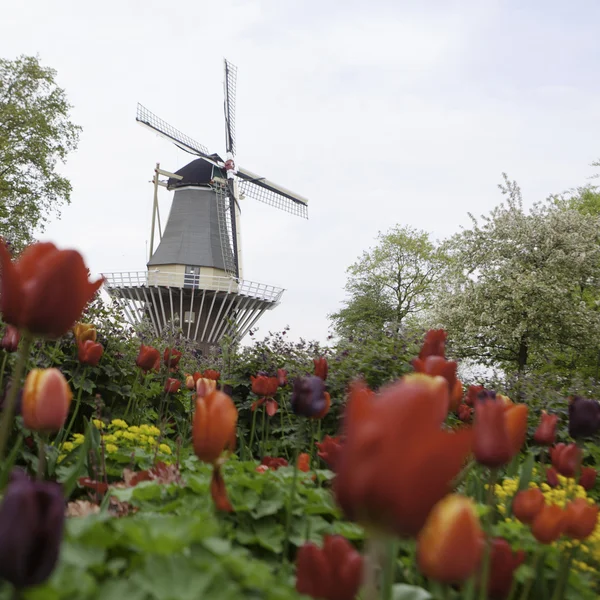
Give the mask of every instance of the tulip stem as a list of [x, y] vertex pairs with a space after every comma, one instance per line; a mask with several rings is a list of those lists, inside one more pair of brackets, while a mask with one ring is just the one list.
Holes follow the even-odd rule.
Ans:
[[83, 372], [79, 387], [75, 405], [72, 415], [66, 430], [63, 430], [62, 435], [60, 432], [57, 438], [54, 442], [54, 445], [58, 446], [58, 450], [60, 451], [64, 442], [67, 441], [73, 427], [74, 423], [79, 411], [83, 390], [83, 384], [86, 380], [89, 366], [85, 366]]
[[568, 583], [569, 574], [571, 565], [577, 551], [577, 548], [572, 548], [566, 555], [560, 566], [556, 584], [554, 592], [552, 596], [552, 600], [561, 600], [564, 596]]
[[545, 551], [545, 547], [541, 546], [534, 556], [532, 567], [533, 572], [533, 576], [529, 577], [523, 587], [522, 591], [520, 595], [520, 600], [527, 600], [536, 577], [540, 561]]
[[128, 415], [133, 402], [136, 400], [137, 386], [140, 378], [141, 370], [142, 369], [138, 369], [134, 383], [130, 392], [130, 397], [125, 411], [124, 420], [127, 421]]
[[0, 394], [2, 390], [2, 386], [4, 378], [5, 369], [7, 361], [8, 355], [8, 353], [5, 349], [4, 353], [1, 370], [0, 371]]
[[263, 404], [262, 423], [261, 447], [261, 458], [264, 458], [265, 454], [265, 439], [266, 417], [266, 402]]
[[47, 438], [46, 434], [40, 434], [39, 439], [38, 457], [37, 474], [37, 481], [43, 481], [45, 475], [46, 465], [46, 444]]
[[249, 444], [250, 454], [252, 458], [253, 456], [253, 441], [255, 433], [256, 419], [257, 408], [256, 405], [253, 411], [252, 422], [251, 427]]
[[4, 462], [6, 448], [10, 435], [13, 422], [17, 397], [26, 364], [33, 337], [26, 331], [22, 336], [19, 356], [15, 366], [14, 373], [9, 391], [7, 395], [0, 425], [0, 464]]
[[488, 597], [488, 584], [490, 572], [491, 554], [491, 545], [490, 541], [491, 527], [493, 522], [495, 489], [496, 482], [498, 473], [497, 469], [493, 468], [490, 473], [486, 501], [488, 511], [486, 515], [486, 532], [488, 535], [485, 544], [482, 566], [482, 571], [479, 596], [480, 600], [486, 600]]
[[382, 598], [385, 600], [392, 600], [393, 594], [393, 587], [395, 579], [396, 562], [398, 551], [398, 544], [396, 540], [389, 540], [386, 545], [386, 560], [384, 564], [382, 592]]
[[298, 476], [298, 459], [301, 443], [301, 439], [299, 438], [294, 452], [293, 473], [287, 509], [284, 546], [283, 553], [283, 563], [285, 564], [288, 560], [289, 544], [289, 540], [291, 529], [292, 516], [296, 491]]

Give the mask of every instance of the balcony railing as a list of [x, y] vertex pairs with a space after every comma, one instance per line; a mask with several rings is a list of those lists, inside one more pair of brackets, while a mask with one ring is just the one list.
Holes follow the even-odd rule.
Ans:
[[109, 290], [113, 288], [164, 287], [220, 291], [242, 295], [271, 302], [278, 302], [285, 289], [259, 283], [227, 277], [207, 275], [199, 275], [157, 271], [128, 271], [124, 272], [102, 273], [106, 281], [106, 286]]

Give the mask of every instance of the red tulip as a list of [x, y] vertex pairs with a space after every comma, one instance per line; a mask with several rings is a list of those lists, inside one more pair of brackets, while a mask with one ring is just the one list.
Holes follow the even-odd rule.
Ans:
[[324, 381], [327, 379], [328, 371], [328, 362], [325, 357], [321, 357], [313, 360], [314, 366], [314, 375], [318, 377]]
[[276, 457], [264, 456], [261, 462], [261, 466], [265, 466], [269, 469], [273, 470], [277, 470], [278, 468], [288, 466], [288, 461], [285, 459], [280, 457]]
[[261, 399], [254, 401], [251, 406], [251, 411], [254, 412], [258, 408], [264, 404], [267, 415], [271, 417], [275, 415], [278, 409], [278, 403], [274, 400], [270, 398], [261, 398]]
[[472, 417], [474, 409], [466, 404], [467, 403], [463, 403], [458, 406], [458, 418], [463, 422], [467, 423], [471, 422]]
[[482, 392], [486, 392], [484, 386], [478, 385], [470, 385], [467, 390], [466, 398], [465, 399], [465, 403], [469, 406], [474, 407], [477, 399]]
[[582, 451], [574, 443], [566, 445], [564, 443], [560, 443], [551, 449], [550, 453], [552, 464], [558, 473], [572, 479], [580, 468], [582, 457]]
[[182, 356], [182, 353], [174, 348], [166, 348], [163, 354], [163, 361], [166, 366], [173, 369], [177, 368]]
[[565, 511], [566, 514], [565, 519], [565, 534], [574, 539], [579, 540], [584, 540], [590, 536], [595, 530], [597, 523], [599, 510], [597, 505], [590, 505], [586, 499], [582, 498], [578, 498], [567, 504]]
[[563, 534], [566, 524], [566, 513], [562, 508], [556, 505], [544, 505], [531, 524], [531, 531], [534, 537], [542, 544], [549, 544], [557, 540]]
[[494, 398], [477, 399], [475, 406], [474, 447], [474, 455], [477, 462], [491, 468], [495, 468], [507, 464], [512, 458], [509, 436], [504, 418], [504, 406]]
[[5, 322], [39, 336], [57, 338], [66, 333], [80, 316], [84, 308], [97, 292], [103, 282], [102, 278], [94, 282], [88, 281], [88, 270], [79, 252], [72, 250], [58, 250], [53, 243], [36, 243], [29, 246], [15, 262], [11, 261], [11, 256], [4, 242], [0, 241], [0, 311]]
[[463, 582], [474, 574], [479, 564], [483, 548], [482, 543], [483, 533], [476, 511], [475, 503], [469, 498], [456, 494], [445, 497], [434, 506], [417, 538], [417, 559], [419, 567], [423, 574], [443, 583], [454, 584]]
[[532, 489], [523, 490], [517, 493], [513, 500], [512, 507], [512, 511], [515, 517], [522, 522], [530, 525], [542, 509], [545, 504], [545, 499], [542, 491], [538, 488], [530, 488]]
[[555, 443], [556, 437], [556, 428], [558, 420], [558, 416], [549, 414], [543, 410], [541, 414], [541, 420], [534, 435], [534, 441], [541, 445], [551, 445]]
[[507, 597], [512, 586], [514, 573], [517, 568], [525, 561], [525, 554], [523, 550], [513, 552], [508, 542], [502, 538], [493, 538], [490, 542], [491, 551], [490, 558], [490, 567], [488, 587], [488, 593], [491, 598], [495, 600], [501, 600]]
[[262, 375], [255, 376], [251, 376], [252, 392], [256, 395], [262, 397], [271, 397], [275, 395], [279, 386], [278, 379], [275, 377], [270, 377]]
[[203, 378], [208, 379], [215, 381], [218, 381], [220, 378], [220, 372], [213, 369], [207, 369], [203, 372], [202, 376]]
[[269, 471], [269, 467], [267, 465], [261, 464], [256, 467], [255, 471], [259, 473], [264, 473], [268, 471]]
[[446, 332], [442, 328], [437, 330], [429, 330], [425, 335], [424, 341], [418, 357], [420, 359], [424, 359], [430, 356], [436, 356], [445, 357], [445, 342], [447, 338]]
[[549, 486], [554, 488], [559, 486], [560, 483], [558, 479], [558, 474], [556, 470], [552, 467], [548, 467], [546, 472], [547, 482]]
[[63, 374], [56, 368], [48, 369], [34, 369], [30, 371], [26, 379], [23, 391], [22, 412], [23, 422], [26, 428], [36, 431], [45, 432], [57, 432], [63, 427], [67, 418], [72, 397], [72, 392]]
[[180, 388], [181, 384], [181, 383], [178, 379], [172, 378], [168, 378], [165, 383], [164, 390], [165, 393], [169, 393], [170, 394], [178, 392]]
[[4, 332], [4, 335], [0, 343], [0, 348], [4, 349], [7, 352], [12, 353], [17, 351], [20, 338], [20, 334], [18, 329], [11, 325], [7, 325]]
[[296, 589], [300, 594], [304, 594], [316, 599], [329, 600], [355, 600], [362, 582], [363, 564], [362, 557], [346, 539], [340, 536], [325, 535], [322, 550], [311, 542], [307, 542], [298, 550], [296, 562]]
[[286, 369], [280, 368], [281, 369], [277, 369], [277, 373], [278, 385], [281, 387], [285, 386], [288, 383], [287, 378], [287, 374], [288, 374]]
[[338, 458], [343, 446], [341, 440], [341, 436], [333, 437], [326, 435], [321, 443], [317, 442], [316, 445], [318, 449], [318, 455], [334, 472]]
[[596, 468], [591, 467], [583, 467], [581, 470], [581, 476], [580, 474], [579, 484], [587, 491], [593, 489], [595, 485], [597, 474]]
[[454, 361], [449, 361], [441, 356], [436, 356], [432, 355], [423, 359], [417, 358], [412, 361], [412, 365], [416, 372], [434, 376], [440, 376], [445, 378], [447, 382], [450, 394], [454, 393], [457, 380], [457, 363]]
[[83, 365], [88, 365], [93, 367], [97, 366], [104, 351], [102, 344], [88, 340], [84, 342], [79, 342], [78, 347], [78, 360]]
[[145, 373], [151, 370], [160, 370], [160, 353], [156, 348], [141, 344], [138, 356], [136, 360], [136, 365]]
[[416, 374], [404, 377], [398, 382], [383, 389], [378, 397], [360, 382], [353, 384], [345, 413], [343, 431], [345, 435], [345, 442], [336, 465], [336, 476], [333, 487], [337, 501], [347, 518], [388, 530], [400, 536], [415, 536], [421, 529], [434, 505], [451, 491], [451, 483], [461, 469], [472, 448], [473, 434], [469, 427], [453, 432], [442, 430], [441, 426], [447, 414], [448, 400], [448, 388], [445, 379]]

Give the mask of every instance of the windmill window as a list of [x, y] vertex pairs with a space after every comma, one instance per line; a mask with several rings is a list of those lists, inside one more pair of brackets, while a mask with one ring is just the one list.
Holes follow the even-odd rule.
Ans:
[[199, 286], [200, 268], [199, 266], [193, 266], [187, 265], [185, 268], [184, 287], [190, 288]]
[[195, 321], [195, 312], [185, 311], [184, 316], [184, 322], [187, 323], [194, 323]]

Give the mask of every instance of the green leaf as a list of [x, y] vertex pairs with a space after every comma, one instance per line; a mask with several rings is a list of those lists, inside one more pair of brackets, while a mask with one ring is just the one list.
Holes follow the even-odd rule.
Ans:
[[404, 584], [395, 584], [392, 589], [392, 596], [393, 600], [431, 600], [433, 597], [428, 591], [420, 587]]

